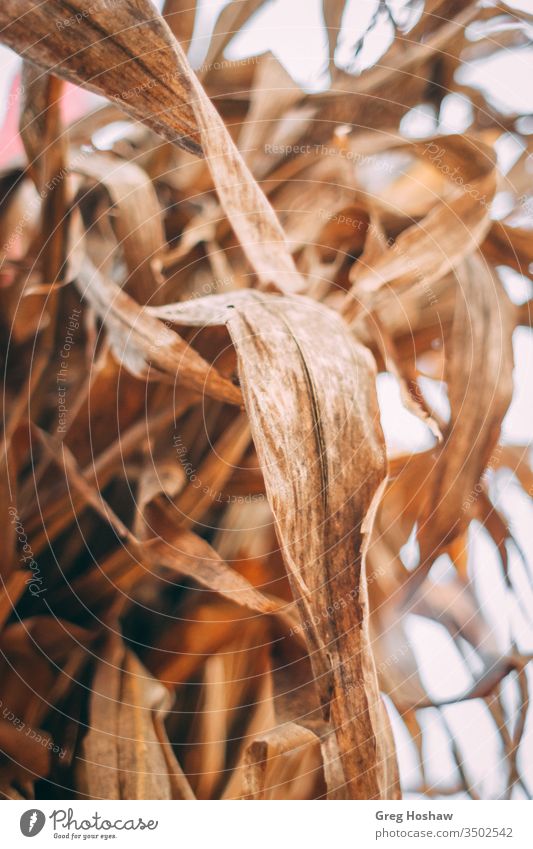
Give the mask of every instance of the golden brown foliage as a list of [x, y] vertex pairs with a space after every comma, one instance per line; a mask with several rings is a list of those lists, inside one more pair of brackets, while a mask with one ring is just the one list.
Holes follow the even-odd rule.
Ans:
[[[500, 444], [502, 422], [512, 398], [512, 332], [518, 324], [530, 325], [529, 303], [516, 308], [501, 285], [500, 265], [530, 276], [533, 245], [520, 221], [491, 217], [492, 198], [504, 187], [519, 206], [529, 187], [526, 163], [531, 143], [516, 121], [454, 78], [462, 62], [525, 44], [524, 18], [503, 3], [482, 8], [469, 0], [428, 0], [418, 21], [403, 28], [391, 17], [395, 36], [380, 62], [358, 74], [336, 68], [334, 56], [345, 3], [324, 0], [332, 85], [321, 93], [303, 92], [271, 53], [237, 63], [221, 59], [231, 39], [263, 4], [261, 0], [232, 0], [218, 17], [202, 69], [194, 73], [184, 53], [192, 38], [195, 4], [167, 0], [161, 17], [148, 0], [92, 0], [88, 10], [81, 0], [3, 0], [0, 39], [24, 57], [20, 132], [27, 160], [4, 171], [0, 219], [2, 251], [2, 353], [4, 372], [1, 502], [2, 537], [0, 783], [5, 798], [398, 798], [401, 794], [394, 741], [382, 694], [417, 746], [421, 781], [404, 792], [478, 795], [456, 740], [451, 741], [458, 783], [438, 788], [425, 778], [420, 716], [443, 705], [427, 694], [404, 623], [413, 612], [442, 624], [472, 667], [472, 687], [451, 701], [484, 699], [501, 739], [505, 794], [528, 793], [518, 760], [528, 705], [527, 657], [517, 646], [502, 655], [483, 614], [472, 578], [469, 526], [476, 518], [495, 541], [510, 597], [517, 593], [507, 561], [512, 531], [490, 498], [486, 472], [510, 468], [530, 495], [533, 482], [525, 448]], [[432, 447], [412, 454], [386, 453], [376, 392], [376, 369], [396, 376], [405, 407], [426, 424]], [[67, 127], [59, 109], [65, 79], [103, 95], [111, 101]], [[469, 99], [473, 115], [467, 134], [445, 134], [437, 123], [442, 100], [453, 91]], [[418, 142], [400, 132], [400, 120], [421, 103], [435, 110], [435, 134]], [[511, 128], [524, 148], [508, 179], [499, 172], [494, 144]], [[419, 383], [422, 376], [446, 383], [450, 418], [433, 410]], [[516, 720], [510, 724], [501, 686], [514, 677], [521, 695]], [[101, 151], [94, 133], [122, 120], [122, 137]], [[420, 556], [408, 570], [400, 555], [414, 528]], [[445, 584], [436, 581], [431, 567], [445, 554], [453, 574]], [[496, 25], [489, 35], [472, 41], [466, 28], [472, 23]], [[391, 12], [380, 2], [375, 16]]]

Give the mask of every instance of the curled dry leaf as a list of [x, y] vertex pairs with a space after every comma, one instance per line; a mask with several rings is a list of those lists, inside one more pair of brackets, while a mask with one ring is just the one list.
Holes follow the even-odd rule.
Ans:
[[[374, 293], [386, 285], [409, 287], [416, 285], [423, 288], [431, 296], [431, 285], [452, 270], [483, 241], [490, 228], [490, 206], [496, 187], [495, 155], [492, 149], [478, 141], [459, 136], [436, 137], [418, 146], [419, 156], [426, 156], [428, 162], [450, 179], [454, 188], [452, 196], [434, 206], [422, 221], [404, 230], [389, 248], [372, 265], [353, 265], [353, 296]], [[350, 314], [354, 302], [347, 301], [346, 313]]]
[[476, 490], [485, 468], [491, 465], [491, 454], [497, 450], [502, 422], [511, 400], [513, 360], [512, 341], [513, 311], [498, 279], [478, 254], [473, 254], [457, 269], [457, 290], [449, 374], [451, 419], [436, 462], [437, 473], [429, 490], [418, 534], [421, 562], [426, 570], [445, 545], [454, 538], [463, 527], [470, 497]]
[[[48, 0], [46, 6], [9, 1], [0, 12], [3, 41], [40, 66], [52, 69], [55, 74], [88, 87], [115, 100], [120, 106], [169, 140], [196, 154], [205, 156], [223, 207], [260, 282], [293, 292], [300, 286], [299, 274], [285, 244], [285, 237], [274, 212], [247, 168], [217, 112], [192, 71], [182, 49], [165, 22], [148, 0], [125, 0], [111, 10], [109, 0], [94, 0], [88, 15], [82, 0], [67, 3], [62, 0]], [[239, 16], [246, 7], [253, 11], [249, 0], [235, 4]], [[73, 16], [77, 24], [65, 33], [65, 25]]]
[[[368, 607], [364, 563], [365, 542], [385, 476], [385, 453], [373, 383], [374, 368], [368, 353], [353, 340], [335, 313], [310, 301], [242, 292], [154, 310], [150, 312], [175, 322], [191, 324], [225, 323], [238, 353], [241, 385], [292, 588], [298, 604], [325, 715], [332, 718], [349, 793], [366, 798], [388, 798], [397, 778], [389, 774], [383, 739], [390, 735], [380, 700], [368, 636]], [[320, 339], [335, 340], [334, 346], [319, 344]]]
[[[100, 153], [89, 157], [79, 153], [70, 162], [71, 170], [104, 187], [113, 206], [113, 221], [119, 246], [123, 250], [128, 270], [128, 279], [124, 287], [140, 302], [157, 299], [157, 282], [152, 268], [163, 248], [165, 243], [161, 208], [153, 184], [146, 173], [133, 163], [121, 161]], [[84, 199], [91, 194], [84, 184], [80, 191]]]
[[148, 363], [174, 381], [182, 381], [184, 385], [199, 392], [204, 392], [222, 400], [237, 404], [242, 403], [239, 389], [221, 375], [176, 334], [172, 333], [163, 323], [141, 309], [138, 304], [110, 280], [106, 280], [88, 260], [84, 259], [77, 275], [77, 282], [81, 293], [105, 320], [111, 331], [110, 338], [120, 361], [127, 365], [134, 374], [145, 374]]
[[152, 678], [135, 657], [118, 640], [111, 637], [103, 653], [93, 680], [93, 688], [89, 710], [90, 729], [84, 740], [78, 769], [82, 792], [90, 798], [109, 799], [193, 799], [194, 795], [172, 752], [161, 723], [161, 718], [170, 705], [169, 697], [164, 687]]
[[[393, 38], [379, 61], [364, 68], [366, 36], [351, 45], [345, 2], [323, 0], [323, 71], [329, 61], [329, 88], [302, 87], [276, 57], [274, 40], [263, 54], [230, 61], [225, 49], [245, 25], [261, 26], [262, 0], [230, 1], [217, 16], [202, 66], [193, 73], [183, 50], [204, 40], [202, 4], [165, 0], [162, 17], [150, 1], [7, 0], [0, 6], [0, 39], [22, 55], [19, 156], [6, 143], [0, 180], [0, 359], [3, 371], [0, 514], [3, 518], [0, 599], [1, 720], [0, 795], [10, 799], [56, 798], [60, 786], [70, 796], [138, 799], [397, 798], [400, 792], [389, 716], [401, 737], [407, 731], [415, 746], [420, 774], [401, 788], [414, 796], [485, 796], [526, 797], [529, 701], [525, 634], [531, 620], [527, 551], [512, 506], [532, 493], [530, 447], [501, 427], [512, 396], [512, 335], [528, 336], [531, 322], [531, 141], [527, 116], [501, 112], [496, 101], [461, 81], [460, 66], [524, 50], [532, 17], [503, 3], [480, 4], [472, 0], [427, 0], [422, 4], [376, 4], [367, 36], [386, 28]], [[448, 704], [483, 713], [501, 758], [483, 771], [449, 720]], [[447, 641], [466, 682], [450, 694], [421, 675], [421, 648], [435, 678], [450, 676], [427, 633]], [[111, 100], [71, 122], [75, 92], [67, 80]], [[451, 778], [433, 756], [436, 726], [456, 770]], [[504, 176], [498, 163], [511, 141], [522, 153]], [[406, 410], [431, 427], [419, 443]], [[480, 525], [495, 568], [477, 554]], [[376, 366], [387, 441], [385, 448], [376, 396]], [[423, 139], [415, 135], [420, 108], [430, 129]], [[449, 115], [465, 114], [459, 132], [449, 133]], [[497, 221], [494, 200], [513, 207]], [[5, 130], [15, 123], [11, 96]], [[509, 635], [503, 651], [494, 634]], [[486, 581], [495, 605], [485, 605]]]

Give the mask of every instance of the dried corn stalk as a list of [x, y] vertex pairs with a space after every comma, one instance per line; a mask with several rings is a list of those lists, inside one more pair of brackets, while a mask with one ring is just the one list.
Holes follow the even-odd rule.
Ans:
[[[357, 74], [335, 63], [345, 3], [323, 0], [331, 88], [306, 94], [271, 53], [237, 63], [222, 58], [232, 38], [264, 4], [259, 0], [229, 2], [217, 19], [202, 68], [193, 72], [184, 52], [193, 40], [196, 4], [166, 1], [161, 16], [148, 0], [78, 2], [6, 0], [0, 9], [1, 39], [24, 58], [20, 131], [27, 163], [5, 167], [0, 218], [2, 253], [2, 354], [5, 374], [1, 488], [2, 540], [0, 611], [2, 690], [0, 785], [3, 797], [186, 798], [398, 798], [400, 793], [484, 795], [447, 721], [447, 703], [484, 703], [502, 744], [501, 796], [530, 795], [521, 765], [528, 708], [527, 650], [512, 623], [508, 651], [496, 642], [472, 581], [472, 520], [485, 526], [499, 558], [505, 589], [525, 620], [529, 614], [508, 559], [513, 540], [510, 519], [493, 503], [489, 477], [511, 469], [525, 492], [532, 494], [527, 446], [501, 445], [502, 423], [512, 398], [512, 333], [517, 325], [531, 326], [529, 303], [511, 304], [502, 284], [502, 266], [529, 279], [533, 254], [527, 228], [515, 215], [496, 221], [491, 207], [498, 190], [514, 193], [515, 211], [527, 211], [529, 141], [518, 116], [502, 115], [483, 95], [455, 80], [461, 63], [526, 44], [528, 17], [505, 6], [434, 0], [400, 26], [384, 2], [377, 4], [372, 28], [385, 17], [395, 36], [379, 63]], [[472, 685], [451, 700], [428, 694], [408, 626], [413, 613], [442, 625], [470, 668]], [[425, 424], [431, 447], [405, 455], [386, 450], [376, 393], [376, 365], [398, 381], [403, 404]], [[429, 778], [424, 723], [427, 710], [438, 711], [458, 774], [452, 785]], [[68, 127], [59, 106], [72, 90], [64, 80], [103, 95], [110, 101]], [[418, 779], [400, 784], [390, 717], [411, 736], [418, 761]], [[466, 134], [446, 134], [438, 119], [446, 94], [468, 98], [473, 114]], [[422, 103], [434, 112], [434, 134], [422, 140], [406, 139], [399, 122]], [[510, 129], [524, 149], [506, 179], [499, 171], [494, 144]], [[422, 377], [446, 385], [450, 416], [431, 406]], [[99, 150], [101, 133], [119, 121], [121, 136]], [[419, 556], [407, 569], [403, 548], [414, 533]], [[516, 687], [516, 717], [501, 694], [505, 681]], [[452, 576], [443, 584], [432, 567], [444, 554]], [[470, 23], [491, 34], [472, 41]]]

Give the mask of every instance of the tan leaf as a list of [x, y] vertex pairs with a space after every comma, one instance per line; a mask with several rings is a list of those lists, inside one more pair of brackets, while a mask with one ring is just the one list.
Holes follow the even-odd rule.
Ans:
[[170, 699], [164, 687], [153, 679], [134, 656], [126, 650], [118, 637], [110, 637], [95, 673], [89, 711], [89, 730], [84, 739], [78, 768], [84, 794], [91, 798], [104, 799], [194, 799], [189, 785], [170, 749], [160, 719], [170, 707]]
[[394, 776], [388, 774], [386, 743], [389, 735], [368, 640], [367, 597], [364, 567], [365, 540], [385, 475], [385, 455], [374, 390], [374, 368], [368, 353], [355, 343], [338, 318], [326, 308], [301, 298], [285, 298], [242, 292], [151, 310], [173, 321], [203, 324], [225, 322], [237, 350], [241, 382], [250, 423], [294, 596], [297, 600], [324, 711], [333, 722], [350, 796], [354, 798], [385, 798], [396, 793]]
[[[179, 144], [194, 153], [205, 155], [223, 207], [259, 279], [264, 285], [273, 284], [281, 290], [295, 291], [302, 283], [286, 246], [283, 232], [269, 203], [251, 175], [218, 114], [189, 65], [185, 55], [167, 25], [148, 0], [122, 0], [111, 18], [106, 0], [94, 0], [89, 13], [82, 0], [48, 0], [46, 9], [27, 0], [10, 0], [0, 9], [1, 40], [40, 66], [113, 99], [128, 112], [171, 141]], [[253, 11], [252, 4], [247, 0], [225, 8], [227, 13], [234, 5], [239, 19], [246, 10]]]

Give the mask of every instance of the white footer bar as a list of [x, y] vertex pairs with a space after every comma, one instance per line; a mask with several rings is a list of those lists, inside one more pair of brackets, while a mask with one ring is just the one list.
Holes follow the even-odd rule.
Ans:
[[442, 847], [530, 849], [533, 845], [532, 828], [533, 803], [518, 801], [467, 801], [337, 802], [237, 802], [85, 801], [38, 801], [34, 804], [10, 800], [1, 807], [2, 845], [7, 847], [30, 846], [35, 848], [76, 844], [81, 845], [128, 847], [184, 847], [194, 849], [301, 849], [357, 849], [397, 847], [428, 849]]

